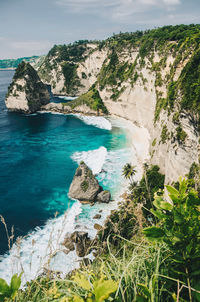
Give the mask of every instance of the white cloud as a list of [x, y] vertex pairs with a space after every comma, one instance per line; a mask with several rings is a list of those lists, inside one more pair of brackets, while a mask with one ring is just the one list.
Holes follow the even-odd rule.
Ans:
[[57, 0], [56, 3], [57, 4], [65, 7], [72, 12], [89, 12], [93, 11], [98, 12], [99, 10], [103, 10], [110, 9], [116, 6], [120, 5], [120, 3], [124, 0], [108, 0], [110, 1], [104, 0], [100, 0], [102, 1], [96, 0]]
[[121, 9], [131, 8], [136, 10], [145, 11], [152, 7], [167, 7], [177, 5], [181, 3], [181, 0], [108, 0], [100, 0], [102, 1], [96, 0], [56, 0], [56, 4], [66, 7], [69, 10], [73, 12], [88, 12], [92, 11], [101, 12], [98, 10], [112, 9], [116, 9], [123, 8]]
[[163, 0], [166, 5], [176, 5], [180, 4], [180, 0]]
[[165, 11], [171, 10], [175, 9], [177, 5], [181, 4], [181, 0], [100, 0], [102, 1], [96, 0], [56, 0], [56, 4], [65, 8], [68, 13], [92, 13], [116, 21], [128, 22], [128, 19], [137, 16], [137, 13], [142, 14], [158, 8]]

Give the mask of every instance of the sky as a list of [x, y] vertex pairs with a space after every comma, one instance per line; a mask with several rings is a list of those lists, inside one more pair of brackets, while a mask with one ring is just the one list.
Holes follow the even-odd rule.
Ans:
[[200, 24], [200, 0], [0, 0], [0, 59], [46, 54], [54, 44], [66, 44], [71, 43], [77, 40], [88, 39], [88, 40], [95, 39], [101, 40], [110, 36], [114, 33], [149, 29], [165, 25], [186, 24]]

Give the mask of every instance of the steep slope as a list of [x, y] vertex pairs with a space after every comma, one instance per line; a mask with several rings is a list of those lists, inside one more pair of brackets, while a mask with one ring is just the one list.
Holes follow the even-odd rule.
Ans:
[[106, 50], [99, 50], [99, 42], [79, 41], [73, 44], [65, 45], [55, 45], [49, 52], [44, 61], [41, 65], [38, 70], [39, 75], [44, 82], [51, 85], [53, 94], [67, 95], [71, 96], [80, 95], [88, 91], [88, 90], [95, 82], [107, 54]]
[[50, 96], [47, 87], [40, 79], [37, 73], [30, 64], [23, 61], [23, 62], [19, 64], [14, 75], [13, 80], [11, 84], [8, 89], [8, 93], [7, 93], [5, 102], [8, 109], [14, 111], [20, 111], [28, 113], [32, 113], [40, 109], [41, 106], [46, 104], [49, 102]]
[[79, 42], [68, 46], [55, 46], [49, 53], [39, 71], [42, 78], [52, 85], [54, 93], [64, 93], [68, 95], [80, 95], [86, 92], [90, 86], [99, 91], [99, 95], [110, 114], [114, 114], [130, 120], [140, 126], [148, 129], [151, 137], [150, 162], [159, 165], [162, 173], [166, 174], [166, 182], [171, 182], [177, 180], [178, 176], [188, 173], [191, 163], [199, 161], [199, 147], [200, 77], [200, 50], [199, 46], [200, 36], [200, 25], [180, 25], [178, 26], [168, 26], [143, 32], [127, 33], [116, 35], [104, 41], [95, 44]]

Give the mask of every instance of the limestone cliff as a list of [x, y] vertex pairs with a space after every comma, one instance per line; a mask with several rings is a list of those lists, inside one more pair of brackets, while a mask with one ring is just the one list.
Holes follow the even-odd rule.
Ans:
[[[180, 175], [185, 176], [193, 162], [199, 163], [199, 153], [200, 79], [200, 51], [199, 47], [200, 31], [200, 25], [179, 26], [168, 26], [144, 32], [128, 33], [116, 35], [102, 42], [88, 43], [78, 42], [69, 46], [55, 46], [49, 53], [39, 71], [43, 79], [52, 86], [55, 93], [78, 95], [87, 94], [91, 86], [98, 91], [100, 98], [110, 114], [114, 114], [127, 119], [148, 130], [151, 138], [150, 146], [150, 163], [159, 165], [162, 173], [166, 174], [166, 182], [176, 181]], [[47, 74], [46, 66], [50, 69]]]
[[8, 109], [14, 111], [19, 111], [27, 113], [32, 113], [40, 109], [42, 105], [49, 103], [50, 95], [48, 91], [47, 87], [40, 79], [37, 73], [30, 64], [23, 62], [19, 64], [15, 72], [12, 83], [9, 87], [5, 102]]
[[107, 55], [107, 49], [103, 49], [99, 50], [99, 42], [80, 41], [69, 45], [56, 45], [51, 49], [41, 65], [38, 70], [39, 75], [44, 82], [50, 85], [54, 94], [61, 95], [77, 96], [87, 92], [90, 87], [95, 83], [98, 75], [105, 59]]

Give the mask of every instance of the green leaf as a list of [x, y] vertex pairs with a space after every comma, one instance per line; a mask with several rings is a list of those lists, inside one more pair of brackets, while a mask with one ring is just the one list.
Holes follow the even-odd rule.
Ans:
[[169, 185], [164, 186], [166, 187], [168, 192], [173, 195], [177, 197], [179, 196], [179, 192], [173, 187]]
[[175, 243], [181, 242], [181, 239], [175, 236], [171, 239], [172, 244], [177, 244]]
[[191, 276], [200, 276], [200, 269], [196, 270], [191, 273]]
[[137, 295], [136, 298], [136, 302], [148, 302], [148, 298], [143, 297], [145, 296]]
[[78, 285], [79, 286], [84, 289], [89, 291], [90, 289], [91, 291], [91, 285], [87, 278], [82, 274], [77, 273], [73, 278], [73, 279]]
[[137, 285], [142, 293], [149, 298], [151, 298], [151, 295], [148, 288], [143, 284], [137, 284]]
[[166, 218], [166, 213], [165, 215], [162, 211], [156, 210], [156, 211], [153, 209], [151, 209], [152, 214], [157, 217], [157, 218], [161, 220]]
[[163, 238], [165, 236], [165, 232], [160, 228], [153, 226], [152, 227], [144, 228], [143, 231], [144, 235], [149, 239], [151, 240], [155, 239], [157, 240]]
[[19, 276], [16, 274], [15, 273], [12, 277], [10, 285], [10, 287], [12, 291], [16, 291], [20, 288], [21, 282], [21, 276], [22, 274], [19, 275]]
[[187, 187], [187, 180], [183, 178], [182, 180], [180, 177], [179, 182], [179, 191], [181, 195], [184, 195], [186, 191]]
[[198, 197], [198, 193], [196, 191], [192, 191], [192, 190], [188, 193], [188, 197], [187, 202], [188, 206], [199, 205], [200, 205], [200, 199]]
[[96, 300], [94, 301], [99, 302], [103, 302], [104, 300], [109, 298], [110, 294], [115, 292], [117, 290], [118, 286], [117, 282], [116, 282], [112, 280], [107, 280], [100, 283], [98, 283], [97, 287], [94, 288], [94, 293]]
[[74, 296], [73, 298], [73, 302], [84, 302], [84, 301], [81, 297], [77, 296]]
[[153, 203], [155, 207], [158, 207], [156, 208], [164, 210], [168, 211], [171, 211], [173, 209], [173, 205], [168, 202], [164, 202], [166, 201], [156, 199]]
[[176, 210], [174, 213], [174, 222], [178, 224], [180, 224], [184, 223], [184, 218], [181, 213], [177, 212]]
[[0, 278], [0, 295], [4, 295], [2, 296], [7, 297], [10, 295], [10, 288], [7, 283], [4, 279]]

